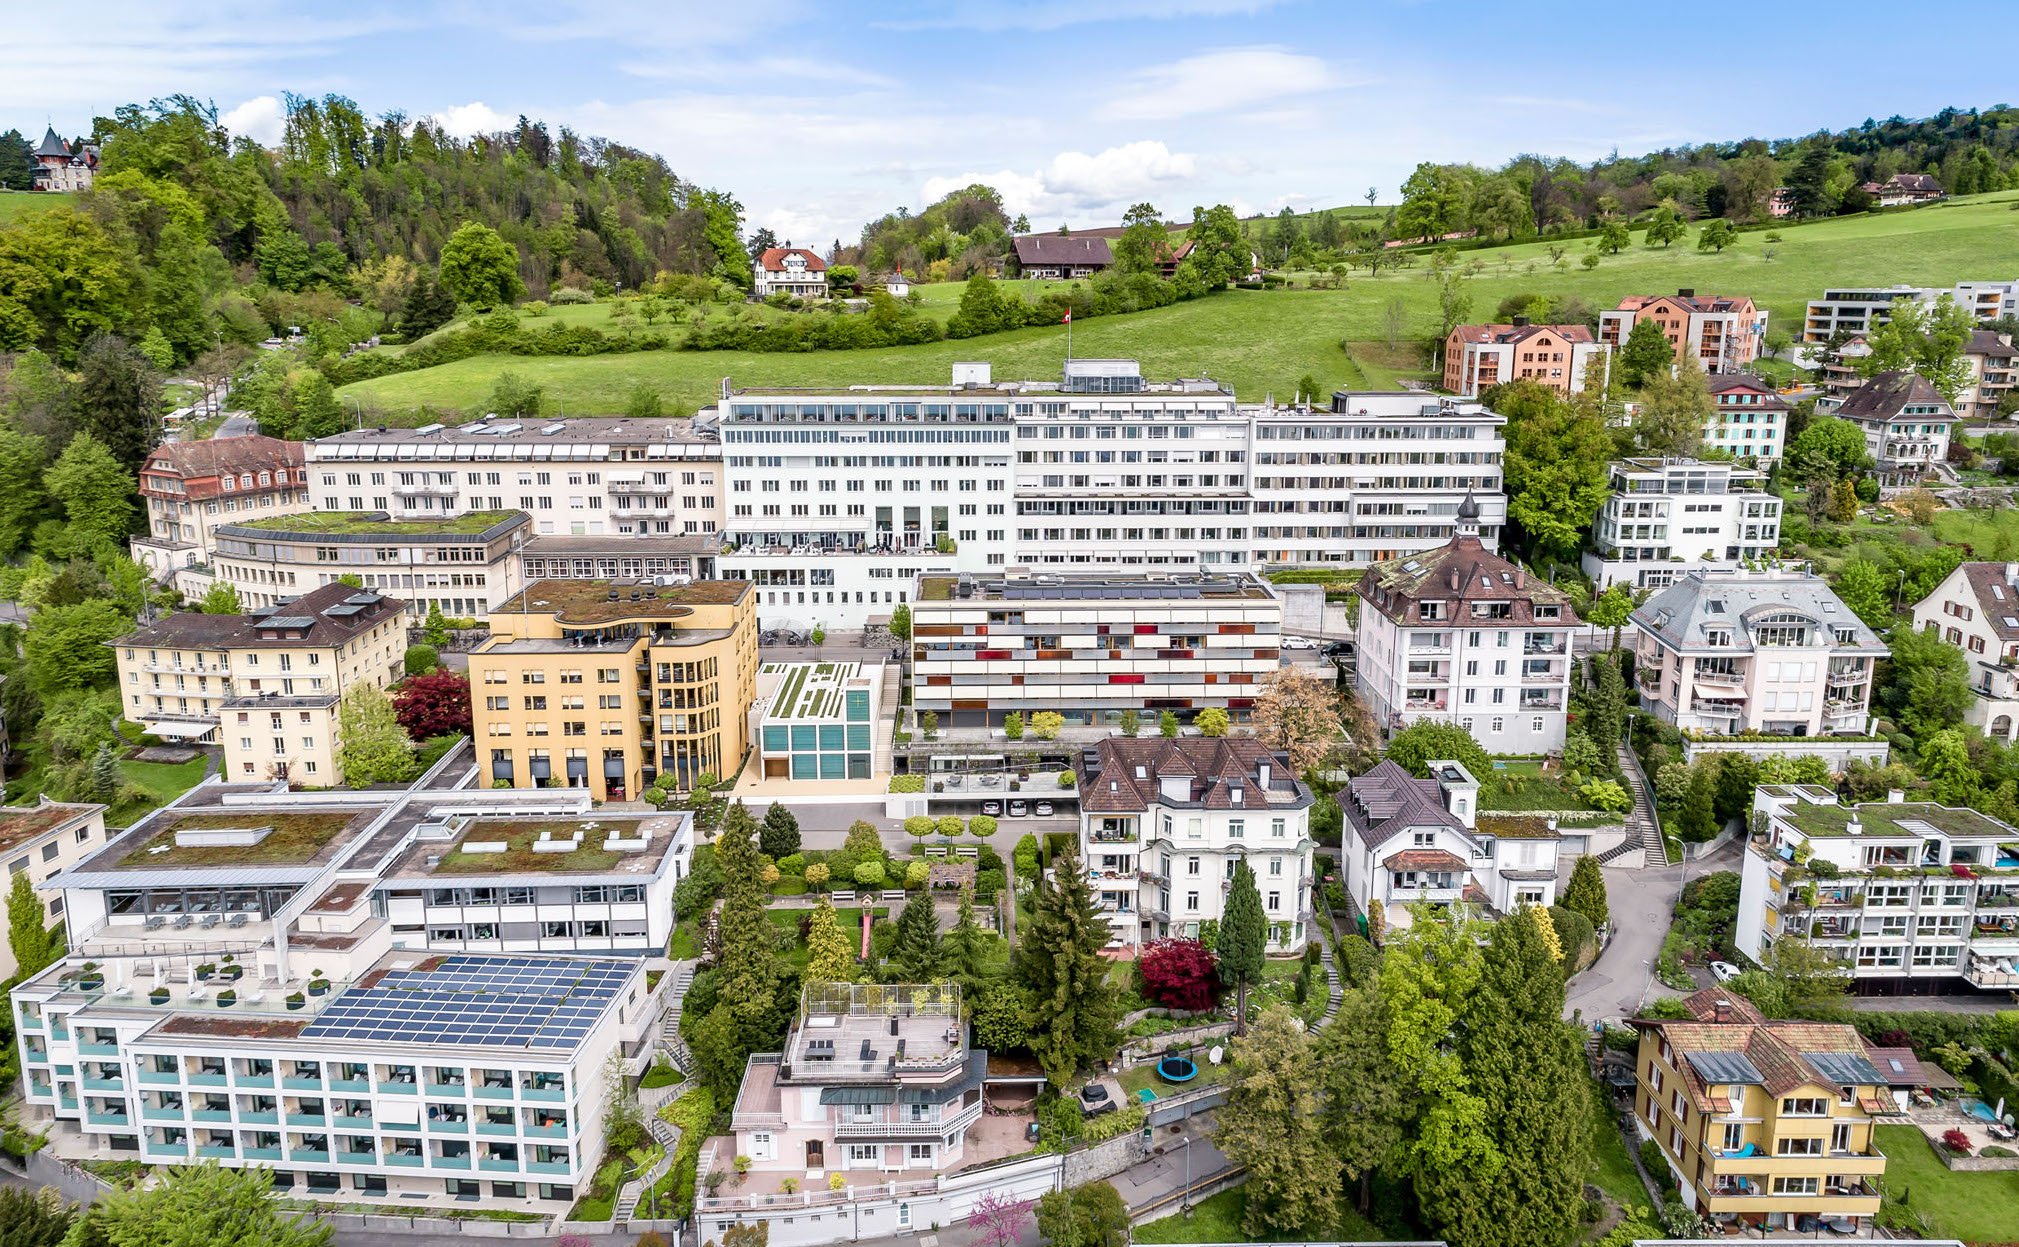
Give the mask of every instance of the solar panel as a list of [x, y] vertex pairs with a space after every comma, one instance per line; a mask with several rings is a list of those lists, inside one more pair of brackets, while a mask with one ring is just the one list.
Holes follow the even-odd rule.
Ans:
[[371, 985], [343, 992], [304, 1031], [304, 1038], [357, 1039], [408, 1043], [562, 1049], [575, 1048], [594, 1026], [633, 971], [635, 963], [612, 960], [530, 957], [464, 957], [447, 957], [428, 969], [390, 969]]
[[1707, 1084], [1764, 1085], [1764, 1077], [1743, 1053], [1732, 1051], [1686, 1052], [1686, 1059]]
[[312, 617], [298, 616], [270, 616], [262, 621], [262, 626], [292, 628], [304, 628], [311, 627], [315, 621]]
[[345, 603], [327, 608], [324, 612], [326, 616], [343, 618], [358, 614], [364, 607]]
[[1887, 1081], [1864, 1055], [1859, 1053], [1826, 1051], [1822, 1052], [1803, 1052], [1803, 1057], [1830, 1081], [1840, 1085], [1881, 1085]]

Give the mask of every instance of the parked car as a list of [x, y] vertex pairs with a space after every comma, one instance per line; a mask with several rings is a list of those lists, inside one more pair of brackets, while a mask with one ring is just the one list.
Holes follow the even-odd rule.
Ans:
[[1020, 800], [1009, 802], [1008, 813], [1010, 817], [1025, 817], [1028, 813], [1028, 807], [1026, 802]]
[[1002, 809], [1002, 802], [991, 800], [983, 802], [982, 809], [982, 814], [990, 816], [1000, 816]]
[[1035, 804], [1034, 811], [1037, 817], [1047, 817], [1052, 815], [1054, 810], [1053, 804], [1048, 801], [1040, 801]]
[[1318, 648], [1318, 643], [1307, 637], [1285, 634], [1280, 641], [1280, 648], [1284, 649], [1307, 650]]
[[1734, 978], [1741, 972], [1739, 967], [1731, 963], [1723, 961], [1712, 961], [1709, 965], [1714, 976], [1720, 983], [1727, 982]]

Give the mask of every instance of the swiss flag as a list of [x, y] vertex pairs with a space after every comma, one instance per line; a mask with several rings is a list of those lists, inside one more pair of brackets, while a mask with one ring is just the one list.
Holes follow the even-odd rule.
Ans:
[[1069, 307], [1065, 312], [1062, 323], [1066, 324], [1070, 324], [1072, 317], [1072, 312]]

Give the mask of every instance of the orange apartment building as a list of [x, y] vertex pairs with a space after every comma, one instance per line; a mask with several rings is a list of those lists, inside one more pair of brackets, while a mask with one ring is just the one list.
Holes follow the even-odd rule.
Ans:
[[1535, 380], [1565, 395], [1582, 391], [1587, 365], [1609, 348], [1598, 343], [1589, 328], [1581, 324], [1548, 325], [1531, 323], [1519, 316], [1507, 324], [1460, 325], [1454, 328], [1446, 341], [1443, 389], [1462, 397], [1474, 397], [1497, 384], [1526, 378]]
[[1683, 289], [1673, 296], [1627, 296], [1615, 309], [1600, 313], [1598, 341], [1607, 348], [1617, 350], [1624, 344], [1635, 324], [1642, 319], [1652, 320], [1667, 338], [1678, 362], [1693, 357], [1707, 374], [1746, 371], [1759, 357], [1769, 313], [1745, 296], [1697, 296], [1693, 290]]

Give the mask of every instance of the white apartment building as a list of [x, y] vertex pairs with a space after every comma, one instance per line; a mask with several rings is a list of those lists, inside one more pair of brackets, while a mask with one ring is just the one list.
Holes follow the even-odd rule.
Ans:
[[1088, 751], [1081, 791], [1080, 856], [1112, 935], [1110, 947], [1133, 949], [1160, 937], [1196, 938], [1202, 923], [1221, 919], [1237, 863], [1249, 864], [1269, 927], [1268, 951], [1285, 954], [1301, 953], [1312, 920], [1313, 842], [1307, 826], [1313, 797], [1283, 757], [1249, 737], [1109, 738]]
[[1834, 792], [1821, 787], [1762, 785], [1754, 796], [1754, 830], [1744, 859], [1735, 944], [1756, 961], [1781, 939], [1803, 941], [1837, 959], [1861, 990], [1906, 994], [1988, 991], [2004, 995], [2019, 987], [2019, 828], [1973, 810], [1905, 800], [1896, 789], [1886, 801], [1843, 806]]
[[[43, 925], [50, 928], [65, 921], [65, 904], [61, 891], [48, 883], [105, 842], [104, 805], [51, 802], [45, 794], [36, 805], [0, 807], [0, 860], [5, 862], [9, 879], [26, 873], [44, 907]], [[0, 946], [0, 978], [13, 978], [19, 969], [11, 946]]]
[[648, 1063], [661, 1003], [644, 985], [644, 957], [664, 947], [673, 891], [693, 851], [688, 816], [590, 815], [586, 791], [496, 793], [479, 788], [468, 747], [459, 747], [412, 787], [366, 807], [266, 784], [203, 783], [57, 876], [71, 933], [70, 956], [12, 991], [29, 1110], [52, 1128], [56, 1155], [270, 1166], [280, 1185], [318, 1196], [482, 1196], [537, 1210], [563, 1209], [600, 1160], [606, 1062], [614, 1052], [630, 1074]]
[[1389, 927], [1408, 927], [1414, 920], [1409, 906], [1424, 903], [1438, 910], [1456, 904], [1477, 905], [1501, 915], [1528, 905], [1548, 906], [1556, 902], [1558, 834], [1540, 820], [1508, 820], [1506, 826], [1523, 828], [1520, 833], [1485, 834], [1476, 829], [1479, 780], [1457, 761], [1430, 761], [1430, 778], [1415, 778], [1394, 761], [1385, 760], [1363, 775], [1352, 779], [1339, 797], [1346, 824], [1341, 857], [1345, 886], [1360, 914], [1378, 900]]
[[1690, 565], [1725, 571], [1772, 554], [1778, 544], [1783, 499], [1766, 489], [1766, 473], [1721, 460], [1633, 458], [1611, 465], [1610, 493], [1593, 524], [1592, 547], [1582, 554], [1583, 572], [1601, 587], [1620, 581], [1636, 588], [1664, 587]]
[[1914, 373], [1899, 370], [1877, 373], [1842, 401], [1834, 414], [1859, 426], [1866, 436], [1867, 452], [1876, 464], [1882, 485], [1915, 485], [1930, 477], [1954, 477], [1946, 462], [1952, 430], [1957, 418], [1952, 408], [1930, 381]]
[[1384, 732], [1398, 731], [1424, 719], [1458, 723], [1493, 754], [1541, 754], [1561, 748], [1564, 741], [1570, 670], [1570, 633], [1581, 625], [1563, 593], [1482, 547], [1477, 528], [1479, 507], [1469, 496], [1457, 511], [1457, 535], [1445, 546], [1411, 557], [1380, 563], [1366, 570], [1357, 588], [1361, 603], [1357, 633], [1357, 686]]
[[1245, 407], [1251, 439], [1252, 561], [1256, 567], [1360, 567], [1433, 549], [1453, 539], [1460, 504], [1471, 494], [1480, 507], [1479, 538], [1488, 550], [1496, 550], [1505, 518], [1503, 417], [1477, 402], [1418, 393], [1334, 393], [1329, 411], [1269, 406]]
[[1839, 334], [1860, 335], [1891, 319], [1893, 305], [1907, 299], [1930, 307], [1945, 294], [1970, 311], [1974, 319], [1987, 323], [2006, 315], [2019, 314], [2019, 281], [1966, 281], [1950, 287], [1919, 287], [1903, 284], [1888, 287], [1827, 289], [1822, 297], [1808, 302], [1800, 341], [1821, 344]]
[[918, 714], [932, 711], [945, 728], [1000, 728], [1008, 715], [1056, 711], [1070, 724], [1107, 725], [1132, 709], [1151, 723], [1168, 710], [1187, 722], [1208, 706], [1223, 709], [1234, 723], [1248, 720], [1264, 680], [1281, 666], [1282, 601], [1268, 584], [1252, 576], [1032, 574], [1019, 571], [1005, 577], [921, 576], [913, 601], [912, 703]]
[[1836, 597], [1822, 578], [1801, 570], [1711, 571], [1691, 568], [1634, 611], [1631, 617], [1642, 708], [1680, 729], [1716, 737], [1755, 733], [1795, 737], [1868, 736], [1874, 663], [1889, 652], [1883, 641]]
[[652, 538], [713, 536], [722, 525], [721, 446], [707, 420], [606, 418], [508, 419], [489, 417], [459, 426], [430, 425], [415, 429], [358, 429], [305, 443], [306, 471], [316, 511], [386, 512], [390, 519], [436, 521], [469, 513], [519, 510], [529, 515], [528, 536], [614, 536]]
[[1958, 566], [1912, 610], [1913, 627], [1936, 635], [1962, 650], [1970, 666], [1973, 699], [1964, 720], [1992, 737], [2008, 742], [2019, 740], [2019, 563], [1967, 562]]
[[527, 514], [517, 511], [481, 511], [428, 519], [394, 520], [381, 512], [314, 512], [225, 525], [217, 531], [217, 578], [234, 586], [246, 610], [277, 606], [352, 577], [367, 590], [403, 599], [410, 614], [424, 617], [433, 606], [449, 617], [482, 618], [522, 588], [522, 551], [530, 534]]

